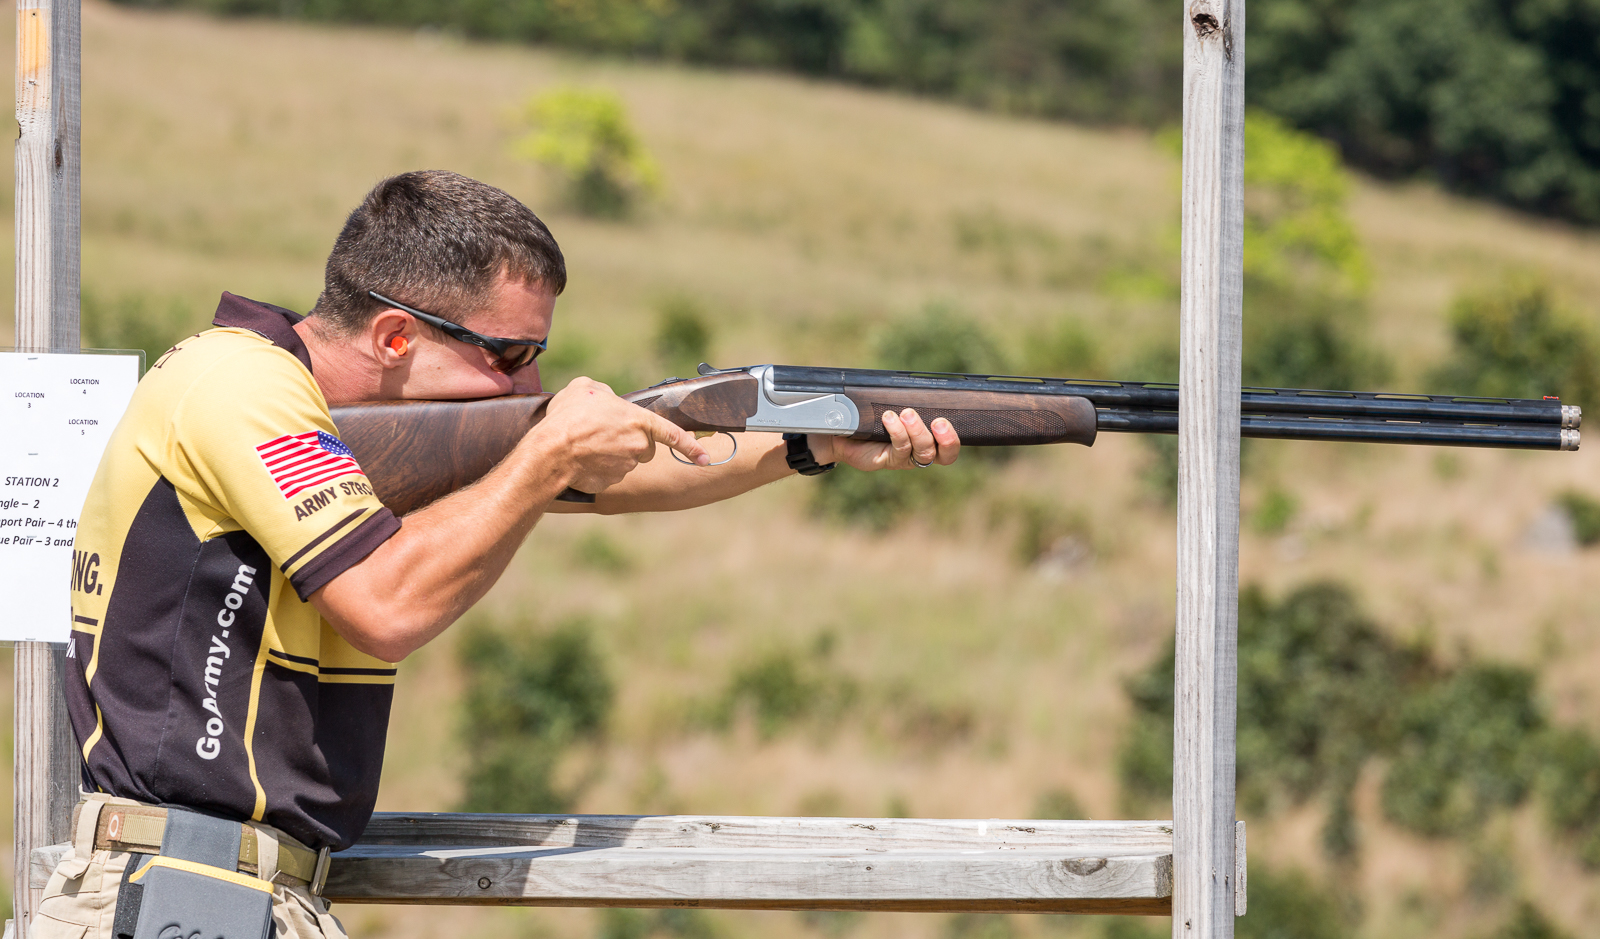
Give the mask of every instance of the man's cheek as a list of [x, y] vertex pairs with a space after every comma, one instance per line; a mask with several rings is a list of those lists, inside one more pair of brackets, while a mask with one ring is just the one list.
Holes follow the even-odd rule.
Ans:
[[514, 385], [513, 389], [514, 393], [523, 394], [534, 394], [542, 392], [542, 381], [537, 363], [533, 363], [513, 374]]

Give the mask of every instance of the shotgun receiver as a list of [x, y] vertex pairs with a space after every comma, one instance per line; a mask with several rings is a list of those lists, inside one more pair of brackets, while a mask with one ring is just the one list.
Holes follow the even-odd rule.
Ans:
[[[887, 411], [914, 407], [927, 423], [942, 416], [953, 425], [964, 445], [983, 446], [1073, 443], [1092, 445], [1098, 432], [1178, 433], [1178, 392], [1171, 384], [763, 365], [722, 371], [702, 364], [698, 378], [672, 380], [622, 396], [685, 429], [704, 433], [756, 431], [831, 434], [869, 441], [888, 441], [881, 417]], [[1241, 396], [1241, 436], [1249, 437], [1560, 450], [1578, 450], [1581, 410], [1558, 401], [1247, 388]], [[543, 417], [550, 394], [459, 401], [388, 401], [332, 409], [342, 441], [353, 451], [383, 502], [399, 515], [421, 507], [484, 476]], [[593, 496], [568, 490], [563, 501], [592, 501]]]

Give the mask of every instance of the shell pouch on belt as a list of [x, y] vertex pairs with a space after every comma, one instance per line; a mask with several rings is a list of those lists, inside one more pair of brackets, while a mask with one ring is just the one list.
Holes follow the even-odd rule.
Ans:
[[[122, 899], [115, 918], [120, 921], [134, 920], [133, 939], [189, 939], [269, 939], [274, 933], [272, 914], [273, 884], [238, 871], [241, 837], [241, 824], [174, 808], [168, 811], [160, 855], [149, 859], [127, 878]], [[136, 920], [131, 904], [137, 904]]]

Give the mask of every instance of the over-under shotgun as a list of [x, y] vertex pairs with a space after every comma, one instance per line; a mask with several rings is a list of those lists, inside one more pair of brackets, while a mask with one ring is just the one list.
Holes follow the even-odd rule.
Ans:
[[[968, 446], [1093, 443], [1098, 432], [1177, 433], [1178, 392], [1171, 384], [762, 365], [721, 371], [702, 365], [699, 378], [670, 380], [623, 397], [687, 430], [706, 432], [766, 431], [834, 434], [860, 440], [888, 440], [881, 418], [886, 411], [914, 407], [927, 423], [944, 416]], [[1248, 388], [1241, 396], [1241, 436], [1249, 437], [1557, 450], [1578, 450], [1581, 411], [1554, 398], [1542, 400]], [[380, 498], [398, 514], [413, 510], [483, 477], [543, 415], [550, 394], [458, 401], [395, 401], [334, 408], [333, 416], [343, 442], [355, 453]], [[566, 501], [591, 501], [593, 496], [567, 491]]]

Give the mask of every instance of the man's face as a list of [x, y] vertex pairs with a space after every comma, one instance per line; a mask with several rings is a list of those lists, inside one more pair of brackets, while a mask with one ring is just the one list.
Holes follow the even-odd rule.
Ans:
[[[536, 361], [507, 375], [492, 368], [495, 357], [492, 352], [419, 325], [415, 357], [406, 377], [402, 396], [415, 399], [457, 399], [540, 392], [542, 388]], [[531, 284], [501, 275], [483, 306], [459, 324], [483, 335], [498, 338], [544, 340], [551, 327], [556, 298], [542, 282]]]

